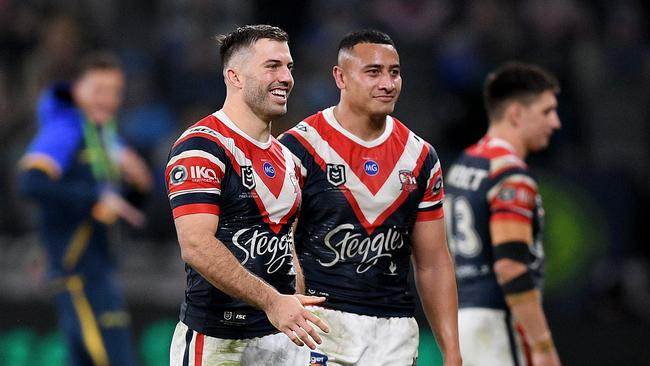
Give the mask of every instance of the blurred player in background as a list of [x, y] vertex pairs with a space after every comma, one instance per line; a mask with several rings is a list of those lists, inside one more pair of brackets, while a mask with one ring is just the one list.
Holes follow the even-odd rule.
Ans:
[[49, 257], [49, 275], [57, 292], [56, 299], [60, 326], [66, 338], [70, 365], [135, 365], [130, 328], [130, 320], [124, 299], [116, 279], [114, 257], [110, 254], [108, 235], [109, 226], [119, 218], [136, 227], [143, 226], [145, 217], [120, 195], [120, 184], [125, 181], [144, 193], [152, 187], [149, 171], [143, 160], [117, 136], [115, 118], [122, 100], [125, 78], [119, 60], [109, 52], [87, 55], [81, 62], [76, 76], [72, 83], [59, 83], [46, 90], [40, 99], [38, 107], [39, 130], [20, 163], [19, 188], [22, 195], [36, 202], [40, 210], [40, 232]]
[[282, 136], [281, 140], [302, 163], [303, 199], [296, 235], [296, 248], [304, 274], [306, 293], [328, 298], [322, 307], [314, 307], [314, 312], [330, 325], [331, 333], [322, 335], [324, 341], [310, 357], [311, 364], [344, 365], [414, 365], [417, 359], [419, 332], [414, 316], [415, 304], [408, 283], [410, 260], [412, 256], [417, 287], [425, 313], [440, 345], [446, 366], [460, 365], [457, 326], [457, 296], [453, 267], [446, 243], [442, 203], [443, 198], [442, 175], [437, 155], [432, 146], [417, 136], [391, 115], [400, 93], [402, 84], [399, 56], [391, 38], [382, 32], [371, 30], [351, 33], [340, 42], [337, 65], [332, 70], [340, 95], [340, 103], [305, 119]]
[[473, 366], [484, 365], [524, 365], [525, 344], [529, 350], [528, 357], [533, 366], [560, 365], [544, 313], [541, 300], [543, 252], [541, 239], [543, 212], [537, 186], [524, 160], [528, 153], [545, 149], [553, 132], [560, 128], [560, 121], [556, 111], [559, 86], [556, 78], [537, 66], [519, 63], [507, 63], [487, 76], [484, 88], [484, 100], [489, 119], [489, 126], [486, 136], [465, 151], [451, 167], [446, 177], [446, 191], [445, 210], [448, 222], [449, 242], [455, 261], [459, 293], [459, 325], [461, 353], [465, 365]]
[[321, 341], [310, 322], [327, 332], [326, 325], [302, 306], [323, 302], [323, 298], [295, 295], [295, 272], [292, 260], [292, 227], [301, 199], [298, 177], [299, 169], [290, 152], [271, 135], [271, 120], [286, 114], [288, 97], [293, 86], [292, 68], [293, 62], [288, 45], [288, 35], [281, 29], [266, 25], [243, 26], [218, 39], [227, 93], [223, 108], [204, 118], [185, 131], [172, 147], [165, 175], [182, 257], [186, 264], [187, 286], [178, 324], [173, 337], [170, 354], [171, 365], [280, 365], [290, 364], [291, 349], [305, 344], [312, 348]]

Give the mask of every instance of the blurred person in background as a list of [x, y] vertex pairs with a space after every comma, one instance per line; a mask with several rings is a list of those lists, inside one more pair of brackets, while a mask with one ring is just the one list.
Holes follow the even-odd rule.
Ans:
[[320, 339], [309, 322], [326, 332], [328, 326], [302, 306], [322, 302], [324, 298], [295, 295], [296, 271], [292, 258], [293, 236], [292, 228], [301, 199], [298, 177], [300, 169], [289, 151], [271, 135], [271, 121], [287, 113], [288, 97], [293, 87], [293, 60], [289, 50], [287, 33], [279, 28], [267, 25], [251, 25], [241, 27], [219, 38], [223, 75], [227, 90], [223, 107], [189, 127], [172, 146], [165, 176], [182, 258], [186, 264], [187, 284], [178, 322], [172, 340], [169, 363], [173, 366], [210, 364], [291, 365], [292, 348], [305, 345], [313, 349]]
[[39, 228], [49, 256], [49, 275], [55, 289], [60, 328], [66, 337], [70, 365], [136, 365], [132, 344], [129, 315], [115, 272], [115, 261], [109, 250], [109, 228], [119, 217], [136, 228], [145, 224], [145, 217], [119, 194], [121, 185], [124, 181], [143, 193], [151, 188], [150, 173], [145, 163], [116, 133], [116, 115], [121, 104], [125, 78], [120, 62], [116, 56], [107, 52], [99, 52], [82, 57], [72, 83], [57, 83], [45, 90], [38, 103], [38, 131], [19, 165], [18, 189], [23, 196], [37, 203], [40, 215]]
[[446, 243], [442, 204], [443, 194], [441, 165], [433, 147], [391, 116], [402, 87], [400, 59], [392, 39], [384, 33], [373, 29], [346, 34], [339, 44], [337, 65], [333, 69], [333, 76], [340, 91], [340, 103], [309, 117], [284, 134], [280, 139], [302, 163], [303, 201], [296, 231], [296, 249], [304, 275], [306, 294], [327, 297], [326, 303], [310, 308], [331, 326], [331, 333], [322, 335], [323, 343], [307, 357], [312, 364], [343, 365], [411, 365], [417, 362], [419, 339], [418, 325], [414, 317], [415, 303], [408, 282], [411, 257], [415, 271], [416, 284], [425, 314], [440, 346], [446, 366], [460, 365], [457, 324], [457, 297], [453, 266]]
[[511, 365], [556, 366], [560, 363], [542, 306], [543, 252], [541, 236], [542, 231], [543, 211], [537, 185], [524, 160], [528, 154], [546, 148], [554, 131], [560, 128], [556, 96], [559, 91], [559, 84], [555, 77], [537, 66], [512, 62], [503, 65], [487, 77], [484, 88], [484, 102], [489, 118], [489, 127], [486, 135], [475, 144], [467, 148], [447, 173], [445, 206], [450, 247], [455, 259], [459, 296], [459, 326], [461, 354], [465, 365]]

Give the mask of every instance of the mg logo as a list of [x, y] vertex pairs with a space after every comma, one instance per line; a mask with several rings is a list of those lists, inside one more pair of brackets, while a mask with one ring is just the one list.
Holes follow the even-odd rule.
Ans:
[[341, 164], [332, 164], [328, 163], [326, 166], [326, 174], [328, 182], [335, 186], [340, 186], [346, 182], [345, 166]]
[[256, 187], [255, 186], [255, 181], [252, 166], [248, 165], [245, 165], [241, 166], [241, 173], [242, 185], [248, 189], [251, 190]]
[[267, 176], [270, 178], [274, 178], [276, 174], [276, 172], [272, 164], [268, 162], [265, 162], [263, 165], [263, 170], [266, 176]]
[[379, 167], [377, 163], [375, 161], [371, 160], [367, 160], [364, 165], [364, 170], [367, 175], [371, 176], [375, 176], [379, 171]]

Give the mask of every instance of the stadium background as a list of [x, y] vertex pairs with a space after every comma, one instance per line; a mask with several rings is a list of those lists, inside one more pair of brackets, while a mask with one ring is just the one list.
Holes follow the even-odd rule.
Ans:
[[[487, 128], [479, 92], [486, 73], [505, 60], [516, 59], [542, 64], [559, 76], [563, 90], [559, 98], [559, 111], [563, 126], [546, 152], [532, 156], [530, 162], [540, 181], [547, 214], [546, 245], [548, 278], [545, 304], [561, 357], [566, 365], [650, 365], [650, 271], [649, 226], [645, 222], [650, 201], [650, 12], [646, 2], [630, 0], [615, 1], [543, 0], [500, 1], [408, 0], [324, 0], [302, 1], [234, 0], [115, 0], [0, 0], [0, 310], [0, 365], [60, 365], [64, 354], [44, 276], [44, 265], [31, 208], [14, 195], [16, 163], [35, 130], [34, 106], [39, 90], [50, 81], [68, 77], [72, 65], [84, 51], [100, 47], [113, 48], [123, 59], [128, 75], [127, 97], [119, 121], [123, 135], [147, 158], [157, 177], [156, 191], [149, 197], [133, 197], [147, 213], [150, 225], [138, 232], [122, 227], [115, 234], [115, 252], [122, 258], [121, 274], [130, 305], [143, 365], [166, 365], [169, 339], [182, 296], [184, 276], [162, 183], [163, 168], [170, 143], [184, 127], [221, 106], [224, 91], [214, 36], [244, 24], [267, 23], [281, 26], [290, 33], [296, 83], [286, 116], [273, 124], [276, 135], [311, 113], [337, 102], [338, 94], [330, 75], [339, 38], [349, 31], [373, 26], [392, 34], [401, 56], [404, 85], [395, 115], [436, 147], [445, 167], [463, 147], [477, 140]], [[429, 331], [422, 328], [421, 364], [439, 364], [439, 356]]]

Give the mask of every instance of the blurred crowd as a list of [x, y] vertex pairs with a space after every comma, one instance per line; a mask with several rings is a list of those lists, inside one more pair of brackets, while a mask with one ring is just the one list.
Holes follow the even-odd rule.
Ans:
[[607, 248], [593, 275], [608, 278], [625, 268], [619, 264], [633, 260], [642, 277], [650, 254], [646, 243], [650, 237], [643, 213], [650, 205], [650, 38], [650, 7], [640, 0], [605, 1], [553, 0], [495, 0], [473, 1], [433, 0], [294, 0], [286, 1], [252, 0], [152, 0], [135, 1], [63, 0], [0, 0], [0, 166], [4, 172], [0, 177], [0, 248], [11, 238], [27, 236], [35, 227], [29, 209], [14, 196], [14, 167], [35, 131], [34, 109], [40, 90], [51, 82], [68, 78], [77, 59], [87, 51], [107, 47], [119, 53], [128, 73], [126, 100], [118, 123], [122, 134], [147, 160], [156, 174], [156, 193], [139, 201], [153, 224], [134, 235], [156, 243], [173, 243], [174, 233], [163, 184], [163, 168], [171, 142], [189, 124], [220, 107], [225, 94], [214, 36], [244, 24], [267, 23], [280, 26], [290, 33], [296, 84], [289, 103], [289, 113], [272, 126], [276, 136], [312, 112], [337, 103], [338, 94], [331, 76], [338, 40], [348, 31], [371, 27], [381, 29], [393, 36], [402, 57], [404, 88], [395, 114], [418, 134], [430, 141], [446, 164], [463, 148], [484, 134], [487, 123], [481, 103], [481, 89], [486, 73], [505, 60], [515, 59], [541, 64], [559, 76], [562, 87], [558, 106], [563, 125], [548, 151], [533, 158], [531, 164], [583, 189], [607, 222]]

